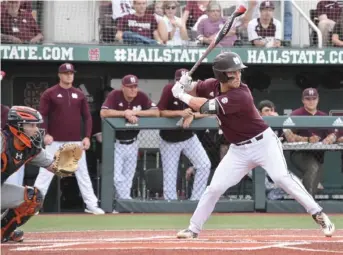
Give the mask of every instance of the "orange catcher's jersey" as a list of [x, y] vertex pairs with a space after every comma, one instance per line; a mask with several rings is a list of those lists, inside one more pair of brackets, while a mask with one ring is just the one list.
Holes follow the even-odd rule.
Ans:
[[15, 172], [24, 164], [30, 161], [37, 155], [41, 152], [41, 149], [34, 147], [30, 148], [24, 145], [16, 144], [14, 140], [14, 137], [10, 131], [6, 130], [2, 130], [1, 133], [1, 184], [5, 182], [7, 178]]

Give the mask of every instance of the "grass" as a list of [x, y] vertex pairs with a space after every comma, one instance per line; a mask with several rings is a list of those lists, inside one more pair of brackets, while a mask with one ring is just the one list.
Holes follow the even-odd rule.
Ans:
[[[70, 215], [57, 214], [51, 215], [46, 215], [41, 215], [35, 216], [21, 228], [25, 231], [31, 232], [54, 231], [96, 230], [150, 229], [181, 229], [188, 226], [191, 215], [185, 214], [134, 214], [100, 215], [100, 216], [80, 214]], [[283, 214], [278, 215], [272, 214], [255, 214], [216, 214], [212, 215], [205, 225], [205, 229], [257, 229], [266, 228], [275, 229], [279, 228], [290, 229], [316, 229], [318, 227], [309, 215], [303, 215], [291, 214], [287, 215]], [[343, 215], [334, 215], [330, 217], [335, 224], [337, 229], [343, 229]]]

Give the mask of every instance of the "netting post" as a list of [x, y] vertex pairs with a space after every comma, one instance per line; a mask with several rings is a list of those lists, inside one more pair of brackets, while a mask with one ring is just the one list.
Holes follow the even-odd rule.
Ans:
[[115, 130], [109, 123], [105, 118], [102, 122], [102, 134], [105, 139], [102, 140], [102, 160], [103, 158], [101, 173], [101, 208], [106, 212], [113, 212], [114, 190], [114, 146]]

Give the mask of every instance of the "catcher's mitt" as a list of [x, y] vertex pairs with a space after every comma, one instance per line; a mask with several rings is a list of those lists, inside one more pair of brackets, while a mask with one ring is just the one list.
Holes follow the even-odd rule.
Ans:
[[55, 170], [55, 174], [61, 177], [64, 177], [72, 175], [77, 169], [78, 167], [78, 162], [82, 155], [82, 148], [77, 144], [63, 144], [58, 150], [55, 154], [54, 157], [53, 169]]

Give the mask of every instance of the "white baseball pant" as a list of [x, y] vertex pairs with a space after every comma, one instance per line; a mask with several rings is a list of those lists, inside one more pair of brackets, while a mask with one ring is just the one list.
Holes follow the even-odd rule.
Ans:
[[137, 140], [130, 144], [122, 144], [118, 141], [115, 142], [114, 160], [114, 186], [116, 193], [116, 199], [131, 199], [131, 190], [133, 179], [136, 169], [137, 165], [138, 147], [138, 142]]
[[[79, 161], [79, 166], [75, 174], [79, 187], [84, 202], [88, 208], [98, 207], [98, 200], [94, 193], [93, 187], [90, 179], [86, 159], [86, 155], [84, 150], [81, 158]], [[40, 168], [39, 173], [36, 179], [34, 186], [40, 190], [44, 197], [45, 197], [50, 184], [54, 176], [54, 174], [44, 168]], [[54, 156], [55, 152], [64, 144], [73, 143], [83, 144], [80, 142], [59, 142], [55, 141], [50, 145], [46, 145], [46, 151]]]
[[160, 147], [163, 169], [163, 186], [164, 198], [167, 200], [176, 200], [178, 199], [176, 190], [178, 169], [181, 152], [190, 160], [196, 170], [195, 177], [193, 185], [192, 194], [190, 200], [199, 200], [206, 188], [210, 172], [211, 164], [207, 154], [197, 136], [193, 134], [193, 136], [185, 141], [173, 143], [167, 142], [162, 139], [160, 141]]
[[216, 170], [210, 184], [202, 196], [190, 221], [189, 229], [194, 232], [199, 233], [207, 219], [208, 219], [221, 195], [229, 188], [235, 185], [252, 169], [258, 166], [263, 167], [276, 185], [281, 188], [295, 199], [305, 208], [308, 213], [313, 214], [320, 212], [322, 209], [309, 193], [308, 193], [299, 179], [294, 177], [288, 170], [283, 153], [282, 145], [279, 139], [269, 127], [263, 134], [263, 139], [244, 145], [238, 146], [231, 144], [228, 152], [221, 161]]
[[23, 165], [14, 173], [8, 177], [5, 183], [14, 184], [14, 185], [23, 186], [24, 181], [25, 169], [25, 165]]

